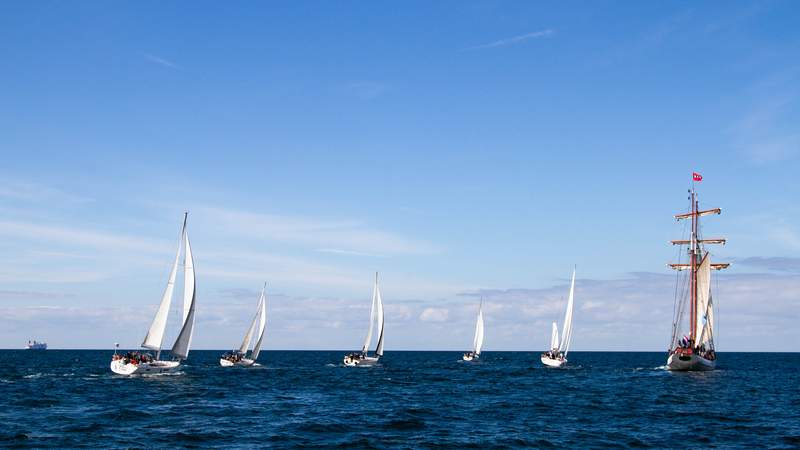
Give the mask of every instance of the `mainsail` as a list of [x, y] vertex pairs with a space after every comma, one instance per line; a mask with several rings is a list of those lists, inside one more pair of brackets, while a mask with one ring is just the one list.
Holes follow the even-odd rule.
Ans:
[[574, 298], [575, 276], [575, 268], [573, 272], [571, 284], [565, 316], [564, 324], [562, 329], [561, 344], [559, 348], [564, 354], [565, 359], [566, 357], [570, 346], [572, 334], [572, 326], [573, 306]]
[[481, 303], [477, 320], [473, 347], [475, 355], [480, 355], [483, 343], [484, 337], [484, 323], [482, 311], [482, 303]]
[[162, 299], [147, 334], [142, 343], [141, 346], [148, 349], [157, 351], [161, 350], [164, 334], [167, 324], [167, 320], [172, 299], [179, 260], [186, 230], [186, 225], [187, 215], [185, 215], [178, 242], [175, 259], [171, 269], [166, 288], [162, 296]]
[[184, 225], [184, 234], [183, 232], [185, 250], [184, 261], [185, 268], [184, 273], [185, 277], [184, 282], [184, 318], [182, 328], [171, 350], [172, 355], [180, 359], [185, 359], [188, 355], [191, 342], [195, 317], [195, 274], [193, 266], [193, 259], [188, 234]]
[[370, 319], [368, 332], [363, 345], [362, 350], [363, 354], [367, 352], [371, 342], [373, 330], [375, 319], [375, 315], [376, 301], [378, 294], [378, 275], [376, 271], [375, 283], [373, 290], [373, 294], [371, 306], [370, 311]]
[[696, 341], [698, 345], [712, 346], [713, 328], [713, 311], [710, 288], [711, 272], [710, 253], [706, 254], [697, 270], [697, 320], [695, 329], [698, 334]]
[[266, 282], [261, 294], [260, 303], [260, 315], [259, 326], [258, 339], [252, 351], [251, 359], [255, 361], [257, 359], [261, 349], [265, 332], [266, 322], [266, 299], [265, 294]]
[[250, 345], [255, 327], [261, 313], [261, 304], [263, 300], [264, 296], [264, 291], [262, 290], [257, 307], [256, 313], [254, 315], [251, 324], [248, 329], [239, 348], [239, 353], [245, 353]]
[[377, 277], [378, 275], [376, 271], [375, 291], [376, 295], [376, 318], [378, 322], [377, 333], [378, 331], [378, 341], [375, 352], [377, 356], [383, 356], [384, 340], [384, 311], [383, 307], [381, 294], [378, 286]]

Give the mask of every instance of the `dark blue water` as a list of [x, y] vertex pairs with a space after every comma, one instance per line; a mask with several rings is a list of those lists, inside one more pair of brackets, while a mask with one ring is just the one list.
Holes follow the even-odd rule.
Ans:
[[572, 369], [542, 369], [535, 353], [489, 352], [479, 364], [462, 363], [458, 352], [388, 352], [378, 368], [343, 368], [340, 363], [343, 352], [262, 352], [263, 367], [222, 369], [216, 364], [220, 352], [193, 351], [183, 373], [177, 375], [128, 378], [112, 375], [108, 368], [111, 351], [0, 351], [0, 446], [45, 447], [300, 447], [558, 447], [772, 447], [797, 448], [800, 444], [800, 354], [721, 354], [718, 371], [703, 373], [671, 373], [659, 368], [664, 362], [664, 353], [571, 353]]

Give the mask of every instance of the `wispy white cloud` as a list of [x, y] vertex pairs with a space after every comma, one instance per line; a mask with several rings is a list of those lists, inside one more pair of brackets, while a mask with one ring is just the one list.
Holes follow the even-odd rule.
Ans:
[[444, 322], [448, 320], [449, 313], [448, 309], [442, 308], [435, 308], [431, 307], [423, 310], [419, 316], [419, 320], [425, 322]]
[[731, 135], [747, 159], [758, 164], [774, 163], [794, 158], [800, 155], [800, 134], [794, 125], [800, 117], [800, 93], [797, 82], [800, 78], [800, 66], [793, 66], [768, 76], [754, 84], [748, 95], [752, 96], [751, 105], [747, 111], [731, 128]]
[[333, 254], [353, 256], [370, 257], [374, 257], [381, 256], [374, 254], [349, 250], [330, 248], [322, 248], [315, 251], [322, 253], [328, 253]]
[[0, 290], [0, 300], [6, 300], [10, 299], [17, 300], [32, 300], [53, 299], [74, 297], [74, 295], [69, 293], [59, 292], [36, 291], [26, 290], [28, 291], [16, 290]]
[[180, 66], [179, 66], [173, 62], [155, 55], [143, 52], [142, 55], [149, 61], [153, 63], [158, 64], [171, 69], [180, 69]]
[[484, 44], [469, 47], [463, 50], [475, 50], [493, 48], [519, 44], [534, 39], [551, 37], [555, 32], [553, 29], [546, 29], [516, 36], [495, 41]]
[[78, 246], [88, 246], [94, 248], [117, 249], [131, 249], [160, 252], [167, 248], [167, 243], [134, 236], [81, 229], [67, 226], [47, 225], [22, 221], [6, 220], [0, 220], [0, 236], [18, 239], [30, 239], [38, 242], [48, 241]]
[[[387, 349], [466, 349], [471, 341], [478, 299], [483, 296], [488, 351], [506, 349], [536, 351], [547, 346], [551, 321], [562, 321], [568, 284], [561, 283], [540, 289], [489, 289], [467, 291], [464, 296], [445, 299], [433, 297], [402, 300], [390, 289], [385, 289]], [[579, 279], [576, 287], [575, 350], [664, 350], [669, 339], [675, 278], [671, 275], [636, 273], [622, 279], [606, 280]], [[719, 324], [719, 347], [727, 351], [758, 349], [762, 342], [776, 342], [775, 351], [796, 351], [800, 333], [795, 325], [800, 316], [800, 277], [795, 273], [756, 274], [722, 274], [715, 285]], [[10, 345], [20, 336], [45, 337], [62, 347], [82, 347], [121, 342], [125, 346], [137, 346], [155, 306], [80, 307], [56, 304], [50, 305], [0, 307], [0, 342]], [[370, 290], [367, 282], [362, 296], [294, 296], [282, 294], [268, 287], [268, 348], [323, 349], [357, 348], [366, 332], [370, 303]], [[203, 305], [198, 311], [198, 331], [195, 348], [226, 348], [237, 344], [257, 303], [258, 289], [254, 287], [204, 293]], [[124, 317], [129, 326], [122, 330], [109, 317]]]
[[437, 253], [441, 250], [431, 243], [406, 237], [395, 233], [375, 229], [357, 220], [333, 220], [246, 212], [214, 207], [201, 207], [194, 210], [200, 213], [214, 217], [213, 226], [228, 233], [234, 232], [238, 235], [270, 241], [279, 241], [317, 248], [330, 249], [367, 254], [428, 254]]
[[750, 257], [746, 258], [736, 258], [735, 263], [751, 267], [760, 268], [772, 271], [781, 272], [800, 273], [800, 258], [786, 257]]
[[41, 184], [26, 182], [16, 182], [8, 179], [0, 180], [0, 199], [4, 199], [10, 201], [35, 202], [48, 202], [51, 204], [74, 203], [83, 203], [92, 201], [92, 199], [68, 193], [62, 190]]

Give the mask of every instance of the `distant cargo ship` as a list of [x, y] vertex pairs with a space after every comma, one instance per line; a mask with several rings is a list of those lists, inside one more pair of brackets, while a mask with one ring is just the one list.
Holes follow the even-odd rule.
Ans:
[[31, 341], [29, 340], [26, 348], [29, 350], [46, 350], [48, 345], [44, 342], [39, 342], [35, 340]]

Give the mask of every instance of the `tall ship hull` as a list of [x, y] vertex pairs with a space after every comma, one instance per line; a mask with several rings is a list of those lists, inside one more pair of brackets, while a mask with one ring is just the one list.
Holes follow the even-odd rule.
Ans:
[[685, 354], [673, 353], [668, 356], [667, 365], [667, 369], [673, 371], [707, 371], [714, 370], [716, 366], [716, 361], [704, 358], [698, 355], [690, 354]]

